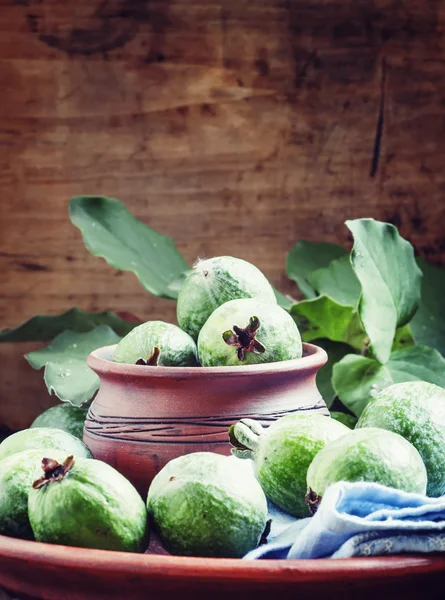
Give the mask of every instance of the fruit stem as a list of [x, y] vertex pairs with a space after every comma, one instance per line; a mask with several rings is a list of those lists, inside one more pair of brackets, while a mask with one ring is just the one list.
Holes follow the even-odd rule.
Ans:
[[51, 482], [61, 481], [74, 465], [74, 456], [68, 456], [62, 465], [55, 460], [50, 458], [42, 458], [42, 467], [44, 471], [44, 475], [33, 483], [33, 488], [38, 489]]
[[232, 454], [242, 459], [252, 458], [259, 444], [259, 440], [264, 431], [264, 430], [260, 423], [252, 419], [246, 418], [231, 426], [229, 430], [229, 439], [232, 446]]

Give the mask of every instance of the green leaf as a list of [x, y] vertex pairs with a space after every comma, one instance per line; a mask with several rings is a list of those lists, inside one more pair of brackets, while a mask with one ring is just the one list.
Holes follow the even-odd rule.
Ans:
[[413, 346], [415, 342], [412, 333], [410, 325], [405, 325], [405, 326], [398, 328], [396, 332], [392, 347], [392, 352], [398, 350], [399, 350]]
[[273, 286], [272, 286], [279, 306], [288, 311], [289, 311], [291, 307], [295, 304], [295, 300], [294, 300], [288, 296], [283, 294], [279, 291]]
[[177, 296], [184, 283], [187, 276], [187, 275], [193, 270], [189, 269], [188, 270], [183, 272], [176, 278], [168, 284], [168, 287], [171, 292]]
[[312, 272], [318, 269], [323, 268], [328, 266], [332, 260], [337, 259], [345, 255], [346, 251], [339, 245], [328, 243], [315, 243], [304, 240], [297, 242], [287, 255], [286, 264], [286, 271], [289, 278], [296, 282], [301, 291], [306, 298], [313, 298], [317, 295], [315, 290], [309, 282], [309, 278]]
[[331, 411], [330, 414], [331, 414], [331, 418], [338, 421], [351, 429], [354, 429], [356, 424], [357, 424], [358, 419], [354, 416], [350, 414], [336, 411]]
[[365, 338], [365, 334], [361, 326], [358, 314], [353, 307], [340, 304], [328, 296], [320, 296], [313, 299], [301, 301], [293, 306], [290, 311], [299, 328], [303, 341], [309, 342], [318, 338], [326, 338], [333, 341], [346, 343], [355, 348], [361, 351]]
[[28, 353], [25, 357], [33, 368], [38, 369], [45, 367], [44, 379], [49, 392], [74, 405], [79, 406], [91, 399], [99, 387], [99, 377], [87, 366], [86, 359], [91, 352], [100, 347], [117, 343], [121, 339], [109, 326], [101, 325], [91, 331], [84, 333], [66, 331], [60, 334], [46, 347], [36, 351]]
[[57, 315], [38, 315], [31, 318], [15, 328], [11, 329], [6, 329], [0, 332], [0, 342], [49, 341], [60, 333], [68, 329], [79, 332], [84, 332], [89, 331], [100, 325], [109, 325], [115, 332], [121, 336], [125, 335], [141, 322], [135, 317], [124, 313], [125, 319], [121, 318], [113, 312], [109, 311], [98, 313], [89, 313], [78, 308], [74, 308]]
[[330, 408], [336, 396], [336, 393], [332, 384], [332, 378], [333, 366], [342, 359], [346, 355], [354, 352], [354, 349], [350, 345], [339, 342], [334, 342], [328, 339], [317, 339], [313, 341], [313, 343], [323, 348], [328, 354], [328, 361], [318, 372], [316, 378], [316, 382], [318, 389], [326, 404]]
[[309, 277], [309, 282], [320, 295], [325, 295], [329, 296], [341, 304], [356, 306], [360, 297], [361, 291], [361, 286], [352, 268], [349, 256], [344, 256], [340, 258], [332, 261], [327, 267], [314, 271]]
[[156, 296], [173, 299], [178, 298], [177, 286], [173, 285], [190, 267], [176, 248], [171, 238], [158, 233], [134, 217], [119, 200], [100, 196], [81, 196], [73, 198], [70, 202], [70, 216], [72, 223], [81, 230], [85, 245], [92, 254], [103, 258], [114, 268], [133, 272], [145, 289]]
[[370, 339], [373, 354], [381, 363], [385, 363], [389, 358], [396, 330], [410, 321], [419, 305], [420, 297], [421, 272], [415, 261], [413, 247], [409, 242], [401, 238], [397, 230], [393, 225], [376, 221], [372, 219], [345, 221], [354, 238], [354, 245], [351, 255], [352, 266], [361, 284], [362, 292], [359, 303], [359, 312], [362, 323]]
[[429, 345], [435, 348], [445, 355], [445, 312], [444, 308], [445, 286], [445, 269], [430, 265], [422, 259], [418, 259], [418, 264], [423, 273], [422, 286], [422, 294], [419, 308], [410, 324], [416, 343]]
[[347, 355], [338, 363], [334, 366], [332, 383], [336, 392], [345, 406], [358, 417], [366, 406], [369, 400], [385, 388], [395, 383], [417, 380], [421, 380], [445, 387], [445, 360], [437, 350], [424, 346], [413, 346], [413, 347], [393, 352], [387, 363], [383, 365], [374, 359], [358, 355]]

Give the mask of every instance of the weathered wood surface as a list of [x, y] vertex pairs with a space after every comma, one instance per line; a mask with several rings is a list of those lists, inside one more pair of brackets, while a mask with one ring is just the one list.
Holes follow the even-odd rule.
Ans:
[[[394, 222], [426, 258], [445, 263], [444, 211], [445, 146], [445, 4], [439, 0], [325, 0], [222, 0], [218, 2], [117, 0], [0, 0], [0, 270], [0, 327], [13, 326], [35, 313], [56, 313], [75, 305], [91, 310], [125, 309], [145, 317], [174, 318], [174, 304], [148, 297], [132, 275], [115, 272], [84, 249], [79, 232], [68, 222], [67, 201], [72, 195], [98, 193], [121, 198], [135, 214], [156, 229], [172, 236], [187, 259], [229, 253], [255, 262], [282, 291], [295, 291], [284, 275], [285, 253], [300, 238], [349, 243], [343, 220], [367, 215]], [[1, 346], [0, 420], [15, 427], [26, 425], [41, 409], [52, 404], [37, 375], [20, 359], [21, 347]]]

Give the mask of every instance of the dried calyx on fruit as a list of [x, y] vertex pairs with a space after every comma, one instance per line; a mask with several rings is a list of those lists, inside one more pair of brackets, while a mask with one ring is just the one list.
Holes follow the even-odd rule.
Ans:
[[44, 471], [44, 475], [33, 483], [33, 488], [38, 489], [52, 482], [61, 481], [71, 469], [74, 463], [74, 456], [70, 456], [61, 464], [55, 460], [50, 458], [42, 458], [42, 467]]
[[8, 456], [0, 461], [0, 535], [29, 539], [34, 539], [28, 515], [28, 498], [34, 482], [41, 472], [42, 456], [49, 456], [63, 462], [68, 453], [50, 448], [41, 448], [22, 451]]
[[135, 328], [120, 341], [114, 352], [113, 358], [115, 362], [148, 366], [198, 366], [196, 343], [188, 334], [175, 325], [161, 321], [148, 321]]
[[198, 349], [199, 359], [202, 366], [236, 366], [250, 364], [273, 362], [296, 359], [302, 357], [302, 346], [301, 337], [297, 326], [292, 317], [283, 309], [276, 304], [268, 304], [252, 298], [231, 300], [222, 305], [213, 312], [200, 331], [198, 339]]
[[159, 347], [155, 346], [148, 356], [146, 360], [142, 358], [140, 358], [136, 361], [136, 365], [153, 366], [158, 366], [159, 357], [161, 352]]
[[253, 352], [262, 354], [266, 351], [264, 345], [255, 338], [256, 334], [260, 327], [260, 323], [259, 318], [254, 316], [249, 319], [249, 324], [244, 329], [234, 325], [233, 330], [228, 330], [223, 333], [222, 336], [226, 344], [236, 347], [239, 360], [244, 360], [246, 352]]
[[307, 493], [305, 497], [306, 503], [308, 507], [311, 514], [312, 515], [314, 515], [317, 511], [322, 499], [322, 497], [320, 496], [315, 492], [311, 489], [308, 489]]
[[70, 455], [62, 462], [53, 458], [43, 458], [42, 464], [44, 475], [34, 483], [29, 493], [28, 504], [29, 519], [36, 541], [61, 544], [71, 546], [133, 552], [141, 552], [146, 549], [148, 532], [147, 514], [144, 502], [134, 486], [120, 473], [104, 462]]

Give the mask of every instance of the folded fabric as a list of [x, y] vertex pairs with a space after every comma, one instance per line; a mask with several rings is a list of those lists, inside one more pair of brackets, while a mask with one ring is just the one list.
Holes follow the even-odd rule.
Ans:
[[291, 559], [304, 558], [340, 558], [412, 552], [445, 552], [445, 497], [431, 498], [417, 494], [403, 492], [373, 483], [349, 483], [341, 482], [328, 487], [316, 514], [311, 518], [290, 521], [290, 517], [271, 505], [270, 510], [272, 525], [268, 543], [259, 547], [246, 555], [245, 559], [287, 558]]

